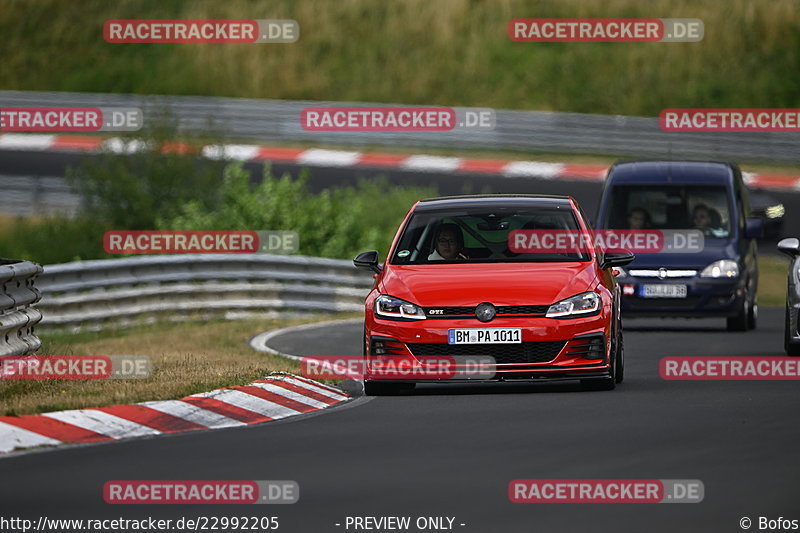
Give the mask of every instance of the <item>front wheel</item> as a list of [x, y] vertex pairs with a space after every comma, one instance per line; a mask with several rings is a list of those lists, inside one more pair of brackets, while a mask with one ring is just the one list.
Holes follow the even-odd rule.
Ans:
[[791, 342], [792, 338], [791, 332], [790, 309], [787, 303], [785, 311], [785, 334], [784, 345], [787, 355], [792, 356], [800, 356], [800, 344], [795, 344]]
[[[598, 379], [586, 379], [580, 380], [581, 388], [587, 391], [601, 391], [614, 390], [617, 383], [621, 383], [623, 376], [618, 374], [620, 366], [620, 352], [615, 343], [612, 348], [611, 353], [612, 360], [609, 366], [611, 375], [609, 377]], [[622, 367], [624, 371], [624, 361]]]
[[620, 332], [618, 345], [616, 357], [616, 363], [615, 380], [617, 384], [621, 384], [624, 379], [624, 341], [622, 333]]

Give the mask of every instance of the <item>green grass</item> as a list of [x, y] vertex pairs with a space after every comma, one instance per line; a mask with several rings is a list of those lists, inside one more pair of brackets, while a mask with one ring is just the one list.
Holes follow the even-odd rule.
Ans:
[[759, 258], [759, 277], [758, 300], [760, 306], [776, 306], [783, 307], [786, 301], [787, 275], [789, 264], [788, 258], [762, 255]]
[[[6, 0], [0, 13], [0, 38], [4, 67], [0, 73], [2, 89], [79, 91], [384, 102], [476, 106], [656, 116], [665, 107], [799, 107], [800, 99], [800, 19], [797, 0], [752, 1], [612, 0], [600, 3], [575, 0], [412, 0], [388, 2], [361, 0], [230, 0], [223, 3], [210, 0], [139, 0], [64, 2], [56, 0]], [[292, 44], [107, 44], [102, 37], [102, 22], [112, 18], [293, 18], [301, 24], [300, 40]], [[527, 17], [644, 17], [701, 18], [705, 23], [705, 39], [698, 43], [514, 43], [506, 36], [509, 19]]]

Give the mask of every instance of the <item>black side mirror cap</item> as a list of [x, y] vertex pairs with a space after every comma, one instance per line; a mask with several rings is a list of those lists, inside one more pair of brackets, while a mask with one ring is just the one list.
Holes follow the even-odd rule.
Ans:
[[763, 237], [763, 220], [760, 218], [747, 218], [745, 222], [745, 238], [752, 239], [759, 239]]
[[778, 242], [777, 249], [781, 252], [793, 257], [800, 255], [800, 239], [796, 238], [785, 238]]
[[360, 253], [354, 258], [353, 262], [356, 268], [368, 270], [378, 274], [382, 273], [382, 269], [378, 262], [379, 260], [379, 256], [378, 252], [373, 250]]
[[613, 252], [605, 253], [600, 264], [600, 269], [606, 269], [614, 267], [621, 267], [627, 265], [633, 261], [636, 255], [628, 251], [624, 252]]

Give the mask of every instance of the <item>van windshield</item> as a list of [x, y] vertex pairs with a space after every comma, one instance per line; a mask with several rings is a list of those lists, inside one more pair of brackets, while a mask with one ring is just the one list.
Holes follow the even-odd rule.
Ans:
[[731, 221], [727, 188], [723, 186], [703, 186], [660, 184], [648, 185], [617, 185], [612, 189], [604, 218], [608, 229], [641, 229], [672, 230], [695, 229], [701, 230], [707, 238], [729, 238], [731, 230]]

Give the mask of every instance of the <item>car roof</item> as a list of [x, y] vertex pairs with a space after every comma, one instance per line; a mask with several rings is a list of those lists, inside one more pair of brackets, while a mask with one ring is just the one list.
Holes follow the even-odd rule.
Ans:
[[652, 161], [643, 160], [639, 161], [628, 161], [615, 163], [609, 172], [607, 180], [616, 183], [644, 184], [651, 183], [706, 184], [723, 184], [730, 183], [733, 179], [735, 167], [732, 163], [712, 161]]
[[571, 197], [567, 196], [514, 194], [494, 194], [490, 195], [468, 195], [439, 197], [420, 200], [414, 211], [433, 211], [450, 208], [502, 207], [551, 207], [556, 206], [571, 207]]

